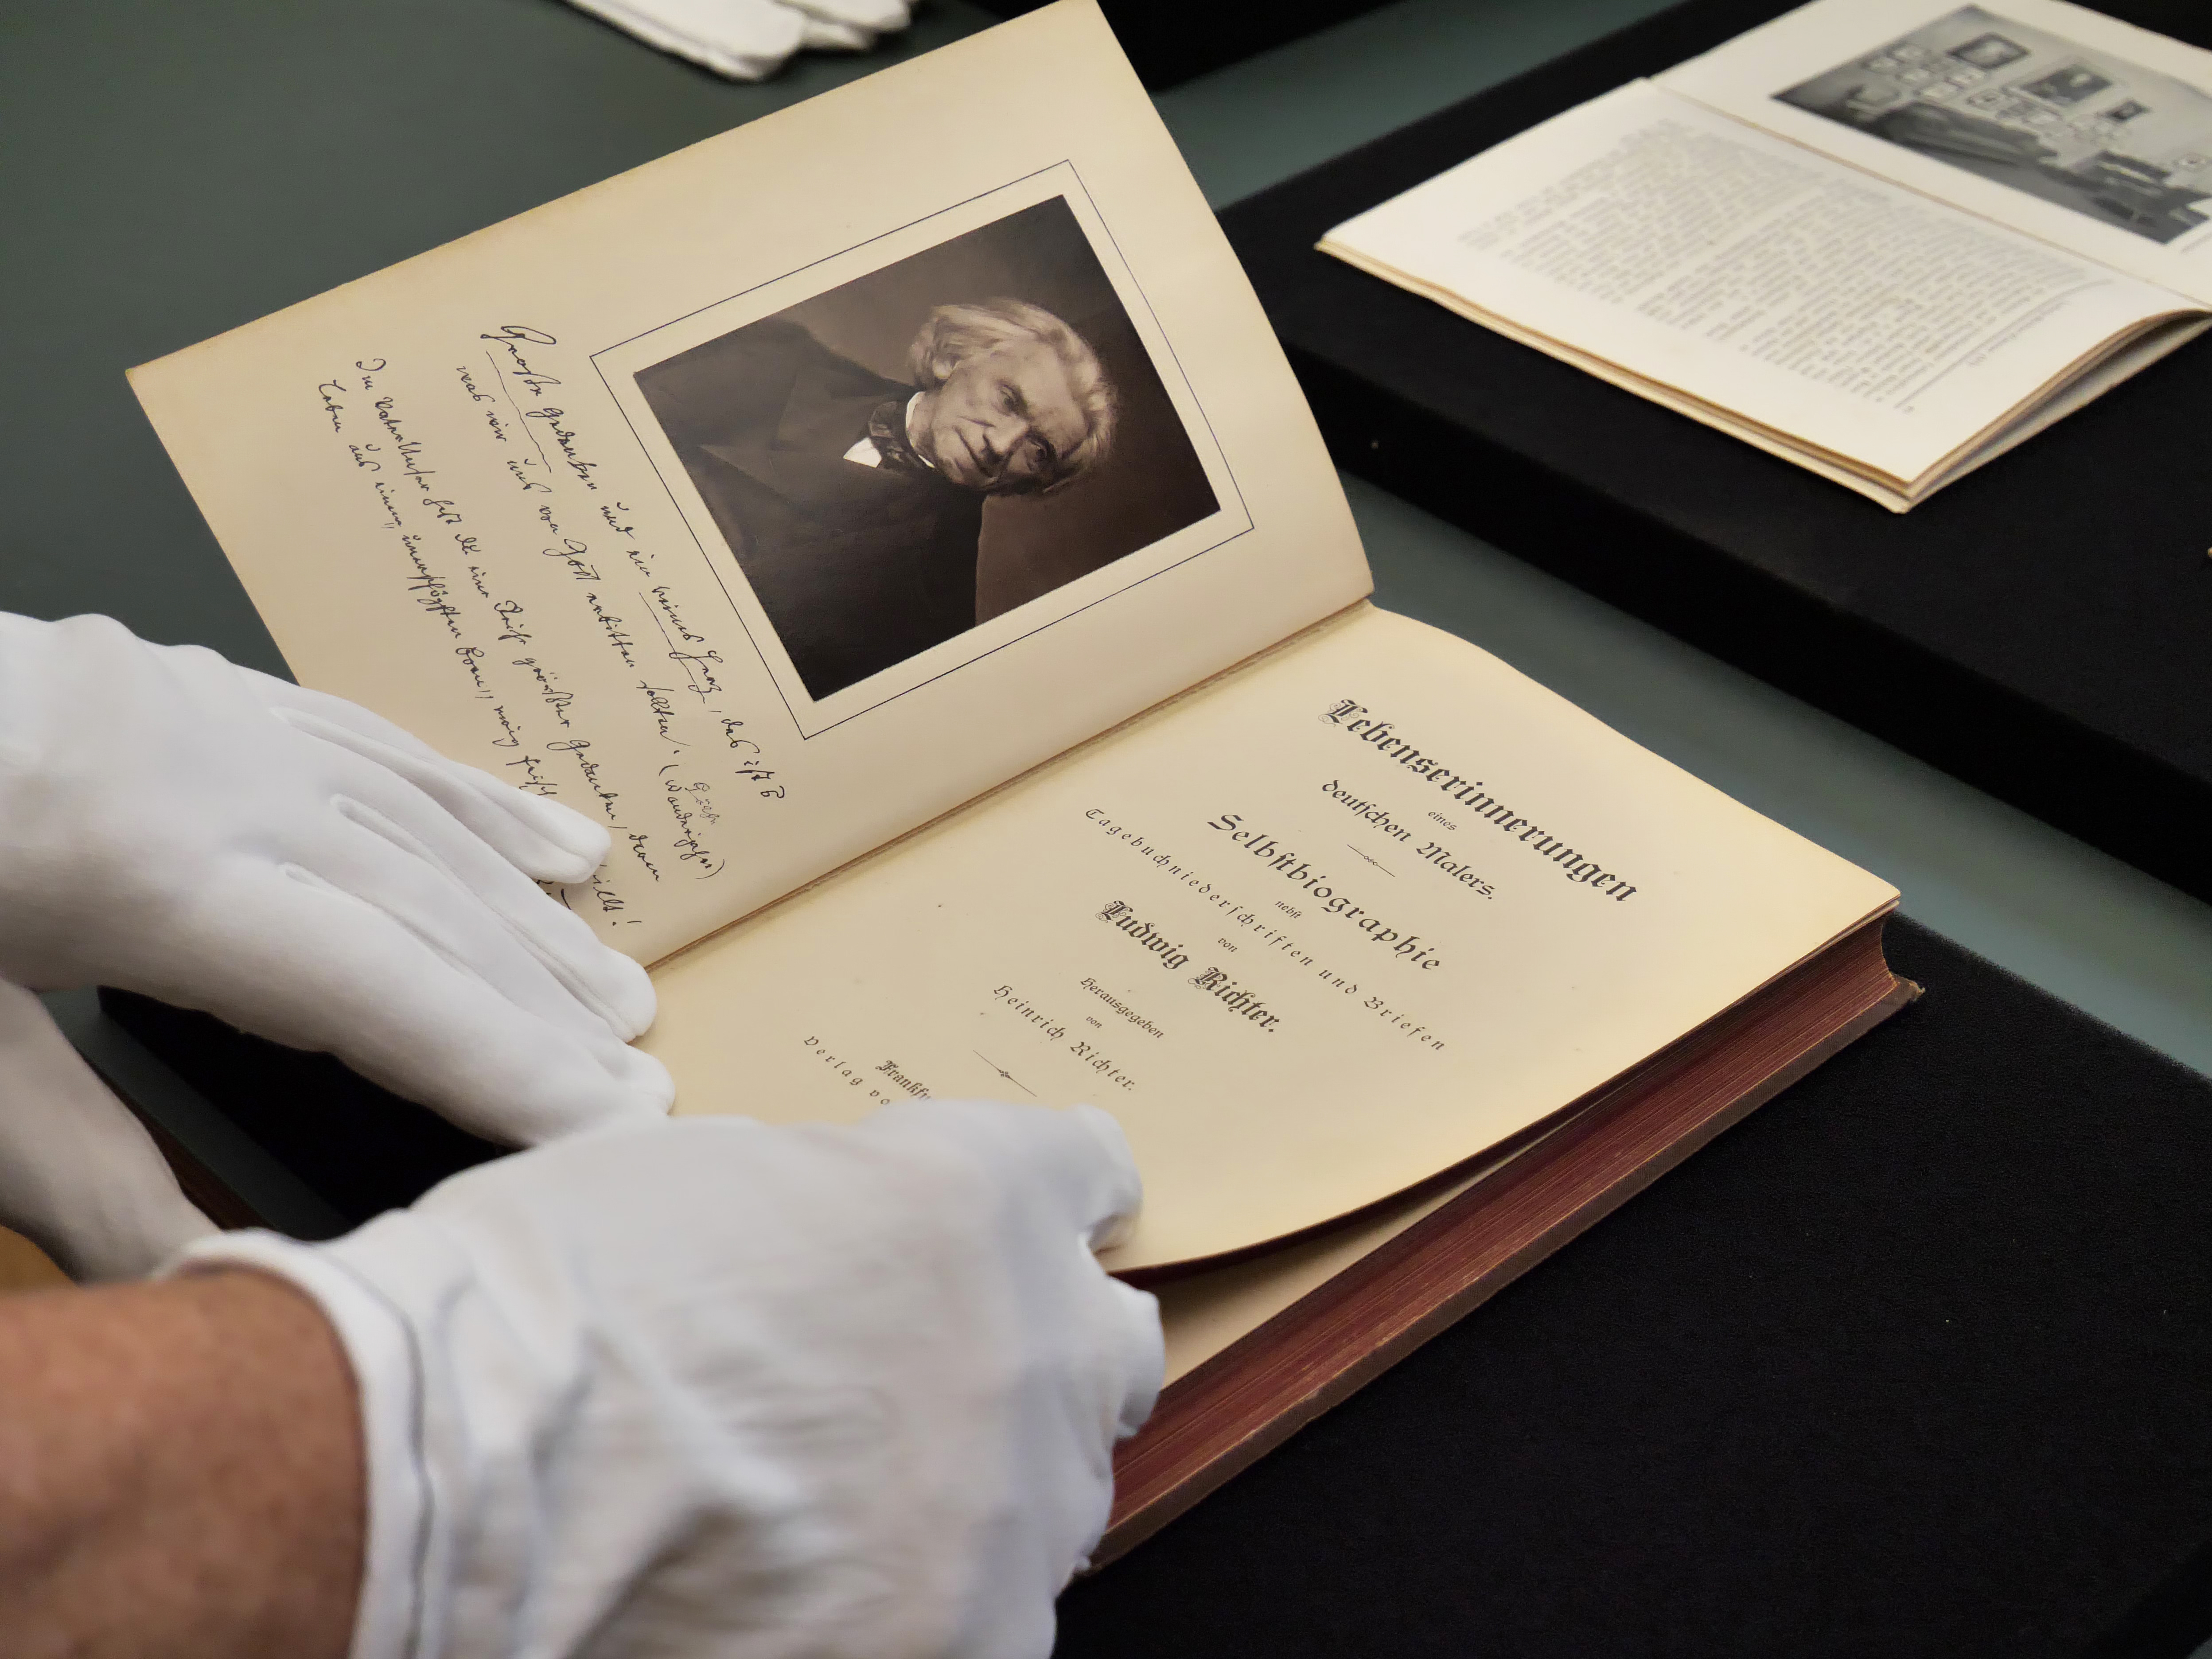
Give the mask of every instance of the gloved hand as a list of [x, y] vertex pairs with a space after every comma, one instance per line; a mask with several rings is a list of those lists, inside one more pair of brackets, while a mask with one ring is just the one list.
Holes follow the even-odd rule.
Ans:
[[731, 79], [751, 81], [765, 78], [803, 48], [859, 51], [871, 47], [878, 34], [903, 29], [909, 21], [908, 0], [572, 0], [572, 3], [657, 48], [702, 65]]
[[231, 1233], [191, 1248], [181, 1266], [248, 1265], [284, 1276], [320, 1303], [344, 1342], [359, 1382], [368, 1465], [369, 1540], [352, 1659], [630, 1659], [681, 1654], [757, 1659], [1042, 1659], [1054, 1642], [1053, 1598], [1101, 1534], [1110, 1506], [1110, 1448], [1148, 1414], [1164, 1364], [1154, 1299], [1107, 1278], [1089, 1251], [1136, 1207], [1139, 1185], [1120, 1130], [1103, 1113], [921, 1100], [888, 1107], [857, 1126], [772, 1127], [728, 1118], [597, 1132], [475, 1169], [333, 1244], [307, 1247], [263, 1233]]
[[147, 1130], [85, 1064], [33, 994], [18, 986], [0, 981], [0, 1223], [29, 1237], [74, 1279], [82, 1282], [137, 1278], [150, 1272], [182, 1245], [216, 1230], [186, 1198]]
[[607, 834], [574, 812], [440, 757], [398, 728], [353, 705], [239, 667], [202, 648], [151, 646], [104, 617], [47, 623], [0, 613], [0, 976], [40, 990], [101, 981], [206, 1011], [279, 1042], [337, 1053], [358, 1071], [495, 1139], [530, 1143], [592, 1124], [659, 1117], [673, 1095], [665, 1068], [625, 1045], [653, 1016], [653, 994], [642, 969], [610, 948], [531, 879], [582, 880], [605, 854]]

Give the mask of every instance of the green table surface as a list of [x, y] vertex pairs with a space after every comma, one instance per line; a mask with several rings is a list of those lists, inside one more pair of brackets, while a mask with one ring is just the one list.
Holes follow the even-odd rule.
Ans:
[[[930, 0], [913, 32], [867, 58], [809, 58], [767, 85], [732, 86], [658, 54], [550, 0], [0, 0], [0, 607], [46, 617], [101, 610], [156, 640], [202, 641], [250, 665], [282, 671], [276, 652], [128, 392], [124, 370], [988, 22], [962, 0]], [[1346, 482], [1377, 578], [1378, 601], [1462, 634], [1738, 798], [1896, 882], [1910, 915], [2199, 1071], [2212, 1071], [2212, 910], [1356, 481]], [[1211, 199], [1222, 205], [1659, 8], [1650, 0], [1401, 0], [1401, 3], [1164, 94], [1158, 103]], [[320, 1206], [151, 1058], [100, 1019], [85, 993], [53, 999], [77, 1042], [274, 1218], [312, 1224]]]

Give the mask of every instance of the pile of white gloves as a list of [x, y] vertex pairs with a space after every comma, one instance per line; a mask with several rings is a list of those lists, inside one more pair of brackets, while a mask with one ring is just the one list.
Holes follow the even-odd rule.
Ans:
[[[1137, 1207], [1137, 1174], [1109, 1117], [975, 1103], [910, 1102], [854, 1127], [772, 1127], [741, 1120], [667, 1121], [667, 1073], [627, 1044], [653, 1018], [650, 981], [534, 883], [581, 879], [605, 853], [606, 836], [581, 817], [436, 755], [376, 716], [187, 648], [150, 646], [102, 617], [50, 623], [0, 615], [0, 1221], [32, 1235], [79, 1278], [140, 1274], [184, 1246], [173, 1272], [243, 1265], [288, 1278], [324, 1308], [354, 1362], [368, 1454], [369, 1546], [352, 1659], [712, 1654], [728, 1659], [1042, 1659], [1052, 1645], [1053, 1600], [1106, 1522], [1112, 1445], [1149, 1413], [1164, 1364], [1154, 1303], [1104, 1275], [1091, 1254]], [[182, 1196], [144, 1129], [79, 1061], [29, 990], [94, 982], [138, 989], [293, 1045], [324, 1049], [478, 1133], [536, 1149], [481, 1167], [329, 1246], [214, 1231]]]
[[910, 20], [910, 0], [571, 0], [571, 3], [655, 46], [735, 80], [753, 81], [767, 77], [801, 49], [866, 51], [883, 34], [903, 30]]

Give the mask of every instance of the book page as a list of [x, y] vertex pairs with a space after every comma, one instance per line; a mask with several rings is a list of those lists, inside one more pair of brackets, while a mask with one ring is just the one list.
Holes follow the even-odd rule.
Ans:
[[1958, 6], [1938, 0], [1818, 0], [1658, 77], [1669, 89], [1911, 189], [2205, 304], [2212, 302], [2212, 53], [2059, 0], [2000, 0], [1989, 6]]
[[1442, 1188], [1411, 1194], [1353, 1222], [1248, 1260], [1165, 1280], [1150, 1287], [1159, 1300], [1166, 1349], [1165, 1380], [1170, 1383], [1180, 1379], [1445, 1205], [1492, 1172], [1487, 1166]]
[[915, 1095], [1101, 1105], [1125, 1126], [1148, 1187], [1135, 1236], [1106, 1258], [1117, 1268], [1196, 1261], [1277, 1239], [1381, 1200], [1496, 1147], [1601, 1087], [1894, 901], [1888, 885], [1741, 806], [1451, 635], [1363, 606], [659, 967], [660, 1020], [644, 1042], [677, 1076], [679, 1111], [845, 1119]]
[[378, 709], [444, 750], [604, 822], [615, 849], [596, 879], [566, 896], [618, 948], [651, 962], [1359, 599], [1370, 584], [1349, 513], [1298, 387], [1217, 223], [1093, 4], [1070, 0], [708, 141], [135, 372], [133, 386], [298, 678]]
[[1734, 121], [1642, 81], [1560, 115], [1331, 230], [1322, 249], [1521, 336], [1547, 341], [1904, 489], [1939, 470], [2114, 341], [2190, 307], [2179, 296], [2100, 268]]

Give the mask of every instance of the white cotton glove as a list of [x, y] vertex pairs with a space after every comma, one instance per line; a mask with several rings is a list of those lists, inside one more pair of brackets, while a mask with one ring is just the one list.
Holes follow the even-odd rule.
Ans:
[[910, 18], [907, 0], [570, 0], [573, 4], [659, 49], [696, 63], [732, 80], [754, 81], [767, 77], [803, 48], [859, 51], [869, 48], [878, 34], [904, 28]]
[[805, 19], [774, 0], [570, 0], [573, 4], [662, 51], [700, 64], [728, 78], [752, 82], [769, 76], [805, 44]]
[[[911, 22], [911, 9], [908, 0], [780, 0], [783, 3], [821, 26], [860, 37], [862, 50], [878, 35], [902, 31]], [[810, 37], [808, 46], [821, 45]]]
[[79, 1282], [131, 1279], [149, 1273], [183, 1245], [216, 1230], [186, 1198], [147, 1130], [82, 1060], [35, 995], [18, 986], [0, 981], [0, 1223], [29, 1238]]
[[0, 976], [39, 989], [104, 982], [207, 1012], [282, 1043], [336, 1053], [359, 1072], [491, 1139], [528, 1143], [595, 1124], [658, 1117], [673, 1095], [665, 1068], [625, 1045], [652, 1021], [654, 996], [641, 968], [612, 951], [532, 879], [582, 880], [605, 854], [607, 834], [574, 812], [440, 757], [393, 726], [349, 703], [233, 665], [210, 651], [147, 644], [104, 617], [47, 623], [0, 613]]
[[1154, 1299], [1107, 1278], [1089, 1253], [1138, 1203], [1138, 1178], [1118, 1127], [1102, 1112], [921, 1101], [891, 1106], [857, 1126], [775, 1127], [713, 1118], [595, 1133], [477, 1168], [331, 1245], [236, 1232], [191, 1247], [180, 1266], [245, 1265], [284, 1276], [319, 1302], [345, 1343], [360, 1385], [368, 1472], [368, 1549], [351, 1659], [1044, 1659], [1054, 1642], [1053, 1599], [1103, 1530], [1111, 1499], [1110, 1448], [1149, 1413], [1164, 1364]]

